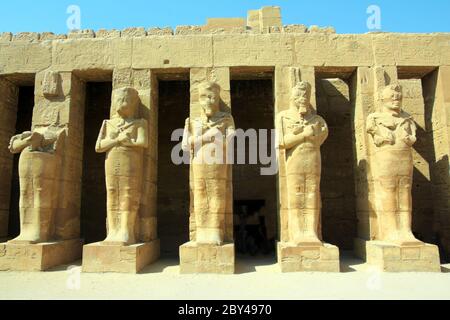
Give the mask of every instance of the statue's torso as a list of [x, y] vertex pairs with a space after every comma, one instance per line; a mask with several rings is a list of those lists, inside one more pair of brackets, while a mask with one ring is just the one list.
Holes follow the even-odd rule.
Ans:
[[[321, 169], [321, 155], [320, 148], [321, 146], [316, 139], [311, 138], [307, 138], [291, 148], [286, 150], [287, 170], [288, 175], [291, 174], [309, 174], [320, 175]], [[290, 110], [281, 113], [281, 115], [284, 135], [292, 134], [297, 127], [303, 127], [312, 126], [314, 132], [314, 136], [319, 136], [324, 126], [324, 121], [319, 115], [313, 115], [307, 118], [301, 118], [299, 114]]]
[[[199, 118], [194, 120], [192, 124], [195, 132], [202, 134], [202, 135], [211, 130], [217, 130], [219, 139], [222, 139], [220, 143], [214, 142], [214, 138], [210, 141], [206, 141], [194, 147], [193, 161], [197, 171], [201, 171], [209, 175], [215, 174], [213, 172], [219, 171], [225, 174], [226, 170], [225, 166], [226, 162], [227, 149], [226, 138], [229, 133], [229, 130], [234, 130], [234, 125], [233, 118], [228, 113], [219, 113], [219, 115], [210, 120]], [[209, 163], [205, 159], [211, 159]], [[219, 161], [214, 161], [215, 158]], [[203, 168], [200, 167], [204, 164]]]
[[369, 116], [367, 125], [369, 130], [372, 134], [374, 161], [372, 165], [374, 170], [373, 171], [374, 176], [408, 176], [412, 174], [413, 168], [413, 150], [411, 145], [405, 142], [406, 137], [415, 136], [416, 127], [411, 117], [401, 114], [398, 116], [394, 116], [388, 113], [375, 113]]
[[[107, 174], [110, 175], [134, 177], [138, 177], [142, 174], [143, 156], [143, 148], [139, 148], [130, 146], [124, 146], [120, 144], [110, 149], [107, 153], [105, 166]], [[106, 133], [109, 138], [116, 139], [122, 132], [128, 134], [129, 138], [135, 140], [138, 136], [138, 130], [142, 123], [143, 119], [137, 119], [130, 121], [124, 121], [119, 118], [106, 121]]]

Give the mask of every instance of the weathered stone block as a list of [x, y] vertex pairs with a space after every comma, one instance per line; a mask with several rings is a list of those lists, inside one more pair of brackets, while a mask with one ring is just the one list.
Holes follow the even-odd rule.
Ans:
[[39, 33], [31, 32], [20, 32], [22, 33], [15, 34], [12, 39], [12, 41], [37, 41], [40, 39], [40, 35]]
[[6, 243], [0, 244], [0, 271], [45, 271], [58, 266], [68, 264], [81, 258], [82, 248], [82, 240], [78, 239], [50, 243], [34, 244], [20, 244]]
[[87, 29], [85, 30], [73, 30], [69, 33], [68, 38], [71, 39], [78, 39], [91, 38], [95, 38], [95, 34], [93, 30]]
[[328, 244], [324, 244], [323, 246], [317, 245], [310, 245], [306, 244], [302, 246], [292, 246], [292, 245], [280, 242], [278, 245], [278, 262], [282, 272], [286, 273], [291, 272], [340, 272], [340, 260], [339, 249], [335, 246]]
[[123, 37], [143, 37], [147, 35], [147, 33], [144, 27], [136, 27], [134, 28], [129, 28], [122, 30], [121, 35]]
[[158, 259], [160, 254], [160, 240], [156, 240], [151, 242], [127, 246], [115, 245], [107, 245], [100, 242], [84, 246], [83, 251], [83, 264], [82, 271], [88, 273], [137, 273], [145, 267]]
[[175, 31], [175, 35], [188, 35], [197, 34], [201, 34], [202, 30], [202, 27], [200, 26], [177, 26]]
[[234, 274], [235, 270], [235, 251], [234, 244], [226, 244], [221, 246], [207, 245], [199, 245], [193, 242], [190, 242], [180, 247], [180, 270], [181, 274], [198, 274], [202, 273], [221, 274]]
[[121, 36], [121, 31], [119, 30], [114, 29], [110, 30], [101, 29], [96, 32], [96, 38], [117, 38]]
[[429, 244], [420, 244], [408, 246], [403, 246], [377, 241], [366, 241], [367, 259], [367, 263], [372, 266], [379, 268], [381, 271], [390, 272], [440, 272], [441, 270], [438, 246], [431, 245]]
[[172, 28], [170, 27], [158, 28], [160, 27], [156, 27], [152, 28], [149, 28], [147, 31], [147, 35], [150, 36], [170, 36], [174, 34], [174, 32]]

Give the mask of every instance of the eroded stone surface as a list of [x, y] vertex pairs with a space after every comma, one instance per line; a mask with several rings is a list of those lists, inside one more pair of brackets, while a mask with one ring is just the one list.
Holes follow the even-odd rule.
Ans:
[[135, 244], [128, 246], [109, 244], [102, 242], [84, 246], [83, 251], [83, 264], [82, 271], [88, 273], [108, 273], [112, 272], [117, 273], [137, 273], [145, 267], [155, 261], [159, 258], [160, 246], [159, 239], [152, 242], [140, 244]]
[[58, 266], [68, 264], [76, 261], [81, 258], [82, 248], [82, 240], [76, 239], [72, 240], [34, 244], [26, 244], [6, 243], [0, 244], [0, 271], [45, 271]]

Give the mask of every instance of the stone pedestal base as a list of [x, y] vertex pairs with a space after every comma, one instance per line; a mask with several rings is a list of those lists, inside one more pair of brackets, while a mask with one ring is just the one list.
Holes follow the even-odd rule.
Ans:
[[45, 271], [58, 266], [68, 264], [79, 260], [81, 257], [83, 243], [81, 239], [76, 239], [74, 240], [68, 240], [49, 243], [33, 244], [22, 244], [6, 243], [0, 244], [0, 271]]
[[294, 246], [287, 243], [278, 243], [277, 250], [278, 248], [278, 262], [282, 272], [284, 273], [293, 272], [340, 272], [340, 260], [338, 247], [329, 244], [315, 245]]
[[83, 246], [83, 260], [82, 271], [88, 273], [137, 273], [145, 267], [158, 259], [160, 255], [160, 240], [156, 240], [151, 242], [127, 246], [117, 245], [108, 245], [101, 242]]
[[375, 241], [367, 241], [366, 244], [367, 262], [368, 264], [386, 272], [441, 272], [441, 268], [440, 261], [438, 246], [423, 243], [419, 243], [415, 245], [402, 246], [385, 242]]
[[221, 246], [209, 245], [200, 245], [193, 242], [189, 242], [180, 247], [180, 274], [198, 274], [202, 273], [219, 274], [235, 274], [235, 249], [234, 244], [225, 244]]

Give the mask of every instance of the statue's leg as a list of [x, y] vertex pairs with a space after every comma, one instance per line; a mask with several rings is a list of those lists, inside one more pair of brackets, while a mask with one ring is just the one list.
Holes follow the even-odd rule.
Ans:
[[117, 241], [117, 235], [119, 227], [118, 224], [118, 218], [120, 210], [119, 193], [119, 177], [115, 175], [109, 174], [107, 172], [106, 178], [107, 200], [107, 235], [106, 242], [112, 242]]
[[316, 242], [321, 243], [319, 236], [320, 206], [320, 196], [320, 176], [314, 175], [316, 174], [307, 175], [305, 184], [306, 190], [306, 194], [305, 209], [304, 213], [305, 217], [305, 237], [306, 241], [311, 242]]
[[411, 197], [412, 189], [412, 178], [408, 176], [400, 177], [399, 184], [399, 208], [398, 215], [399, 227], [401, 234], [401, 240], [410, 241], [417, 241], [412, 231], [412, 195]]
[[135, 228], [136, 224], [141, 192], [140, 189], [140, 178], [136, 177], [121, 177], [120, 185], [121, 187], [119, 192], [120, 194], [120, 229], [118, 237], [119, 237], [120, 241], [126, 244], [136, 244], [136, 232]]
[[378, 195], [376, 200], [379, 222], [380, 236], [380, 240], [387, 241], [396, 241], [398, 238], [398, 223], [397, 219], [398, 205], [398, 176], [392, 177], [380, 177], [376, 182], [378, 187], [376, 191]]
[[288, 198], [289, 214], [288, 222], [289, 234], [290, 242], [295, 245], [299, 245], [303, 242], [304, 238], [305, 225], [304, 214], [306, 198], [306, 180], [304, 175], [300, 174], [292, 174], [287, 176], [288, 192]]
[[20, 235], [12, 241], [20, 241], [37, 242], [39, 239], [39, 231], [37, 227], [36, 227], [39, 222], [37, 218], [35, 206], [34, 202], [33, 181], [33, 177], [27, 175], [22, 172], [20, 179], [20, 198], [19, 202], [20, 220]]
[[209, 210], [207, 193], [206, 184], [206, 179], [204, 179], [197, 174], [194, 180], [194, 191], [193, 189], [194, 197], [194, 207], [195, 215], [196, 237], [195, 242], [200, 243], [207, 242], [207, 237], [204, 231], [204, 227], [206, 223], [207, 215]]
[[38, 229], [39, 238], [39, 242], [43, 242], [51, 240], [53, 233], [53, 215], [55, 208], [55, 195], [57, 195], [57, 191], [55, 189], [56, 182], [54, 178], [36, 177], [34, 180], [34, 200], [37, 217], [39, 223], [35, 225]]
[[227, 181], [224, 179], [208, 179], [206, 184], [208, 197], [210, 201], [209, 205], [210, 209], [207, 225], [209, 232], [210, 242], [220, 245], [224, 242], [225, 228], [226, 195]]
[[221, 245], [224, 240], [225, 217], [226, 201], [225, 195], [226, 189], [226, 181], [222, 179], [198, 179], [196, 182], [195, 204], [196, 224], [197, 225], [196, 240], [198, 243], [207, 244]]

